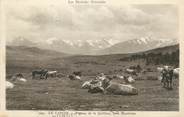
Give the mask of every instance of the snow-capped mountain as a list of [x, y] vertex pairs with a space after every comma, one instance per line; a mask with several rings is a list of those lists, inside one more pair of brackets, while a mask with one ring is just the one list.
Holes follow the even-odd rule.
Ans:
[[55, 38], [55, 37], [47, 39], [42, 42], [38, 43], [33, 42], [25, 38], [21, 37], [15, 39], [10, 43], [8, 43], [8, 45], [19, 46], [37, 47], [38, 47], [42, 49], [48, 49], [57, 51], [72, 54], [90, 54], [88, 55], [96, 54], [97, 51], [110, 47], [115, 44], [119, 42], [118, 40], [108, 39], [89, 40], [67, 40]]
[[23, 37], [16, 37], [15, 39], [10, 42], [7, 42], [7, 45], [14, 46], [21, 46], [34, 47], [36, 46], [36, 43], [35, 43], [30, 40]]
[[70, 54], [96, 55], [106, 54], [129, 53], [134, 53], [148, 50], [166, 46], [173, 45], [177, 44], [178, 43], [176, 39], [153, 39], [149, 37], [143, 37], [126, 41], [122, 42], [118, 40], [112, 39], [108, 39], [88, 40], [71, 40], [59, 39], [54, 37], [52, 38], [46, 39], [42, 42], [38, 43], [32, 42], [33, 41], [20, 37], [22, 38], [16, 39], [9, 44], [7, 45], [20, 46], [37, 47], [43, 49], [47, 49]]
[[141, 37], [141, 38], [130, 40], [123, 42], [122, 42], [115, 44], [112, 46], [99, 51], [98, 54], [111, 54], [128, 53], [134, 53], [138, 52], [145, 51], [157, 48], [173, 45], [178, 44], [178, 43], [176, 39], [153, 39], [149, 37]]
[[[56, 39], [52, 41], [52, 43], [50, 42], [49, 44], [46, 40], [46, 42], [43, 47], [43, 43], [42, 45], [39, 45], [43, 48], [45, 47], [50, 49], [62, 52], [73, 54], [87, 54], [92, 55], [90, 54], [95, 54], [96, 51], [110, 47], [116, 43], [118, 43], [118, 41], [114, 41], [109, 39], [93, 40], [74, 40], [72, 41], [68, 40]], [[48, 46], [45, 46], [46, 45]]]

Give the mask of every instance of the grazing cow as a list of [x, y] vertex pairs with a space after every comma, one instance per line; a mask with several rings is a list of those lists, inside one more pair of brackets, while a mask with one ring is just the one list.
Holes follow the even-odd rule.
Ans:
[[179, 76], [179, 68], [175, 68], [174, 70], [173, 68], [173, 74], [175, 78], [178, 78]]
[[165, 66], [164, 67], [161, 73], [162, 74], [162, 78], [161, 83], [165, 84], [162, 86], [165, 88], [167, 88], [172, 89], [172, 85], [173, 75], [173, 69], [169, 67]]
[[129, 74], [131, 74], [137, 76], [137, 72], [136, 74], [135, 70], [131, 69], [126, 69], [125, 72]]
[[42, 79], [43, 76], [46, 76], [46, 73], [49, 71], [45, 69], [41, 69], [43, 70], [36, 70], [32, 71], [32, 79], [36, 79], [35, 78], [36, 75], [40, 75], [40, 79]]
[[6, 81], [6, 89], [12, 89], [14, 86], [14, 84], [8, 81]]
[[45, 75], [46, 80], [49, 76], [53, 77], [56, 77], [57, 75], [57, 71], [48, 71]]

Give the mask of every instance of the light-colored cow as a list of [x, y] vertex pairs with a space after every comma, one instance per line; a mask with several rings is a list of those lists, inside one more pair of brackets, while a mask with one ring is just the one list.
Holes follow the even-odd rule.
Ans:
[[128, 76], [127, 81], [127, 83], [135, 83], [135, 80], [131, 77], [133, 76]]
[[127, 68], [125, 71], [127, 73], [132, 75], [136, 75], [137, 77], [137, 74], [135, 70]]
[[8, 81], [6, 81], [6, 89], [12, 89], [14, 86], [14, 84]]
[[91, 86], [91, 81], [86, 81], [82, 84], [82, 88], [85, 89], [89, 89]]
[[126, 85], [118, 83], [112, 83], [105, 89], [106, 93], [109, 93], [117, 95], [137, 95], [138, 94], [138, 90], [134, 87], [130, 85]]
[[49, 76], [53, 77], [56, 77], [57, 75], [57, 71], [48, 71], [45, 76], [46, 76], [46, 80]]
[[27, 82], [27, 80], [23, 78], [19, 78], [18, 81]]
[[124, 76], [120, 75], [116, 75], [112, 77], [115, 78], [124, 80]]
[[176, 68], [174, 69], [173, 70], [173, 74], [175, 78], [179, 78], [179, 76], [180, 68]]

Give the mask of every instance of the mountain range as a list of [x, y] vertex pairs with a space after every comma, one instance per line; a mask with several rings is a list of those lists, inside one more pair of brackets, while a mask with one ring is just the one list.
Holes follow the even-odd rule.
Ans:
[[101, 55], [116, 54], [135, 53], [143, 51], [145, 51], [153, 49], [167, 46], [174, 45], [178, 44], [177, 39], [162, 39], [156, 40], [149, 37], [143, 37], [130, 40], [121, 42], [121, 41], [110, 39], [89, 40], [75, 40], [71, 41], [69, 40], [65, 40], [53, 38], [47, 40], [41, 43], [37, 43], [33, 42], [30, 40], [20, 37], [20, 39], [16, 39], [6, 45], [14, 46], [18, 46], [35, 47], [42, 49], [53, 50], [59, 52], [70, 54], [91, 55]]

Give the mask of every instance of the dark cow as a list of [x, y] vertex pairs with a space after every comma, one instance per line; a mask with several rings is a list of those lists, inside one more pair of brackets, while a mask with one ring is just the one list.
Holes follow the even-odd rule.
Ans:
[[41, 69], [43, 70], [36, 70], [32, 71], [32, 79], [35, 79], [36, 75], [40, 75], [40, 79], [44, 79], [42, 78], [45, 77], [47, 72], [49, 71], [45, 69]]
[[172, 85], [173, 75], [173, 69], [166, 69], [164, 68], [161, 73], [162, 74], [162, 78], [161, 83], [163, 83], [163, 87], [165, 88], [172, 89]]

